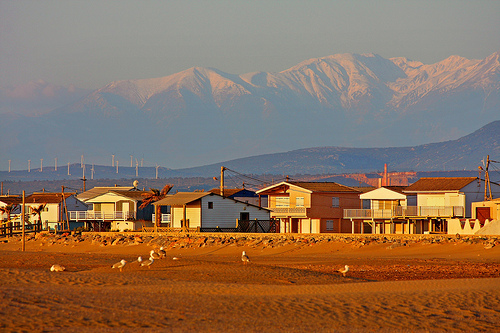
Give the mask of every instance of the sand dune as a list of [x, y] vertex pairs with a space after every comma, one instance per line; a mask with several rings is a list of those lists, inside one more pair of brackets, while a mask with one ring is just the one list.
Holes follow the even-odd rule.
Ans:
[[[330, 332], [442, 332], [499, 331], [500, 315], [500, 256], [497, 247], [488, 250], [472, 245], [458, 248], [452, 245], [431, 245], [390, 250], [378, 245], [360, 249], [334, 243], [320, 247], [292, 247], [277, 249], [244, 248], [253, 260], [246, 266], [241, 261], [242, 247], [228, 247], [168, 250], [166, 259], [156, 260], [149, 270], [135, 261], [139, 255], [145, 256], [152, 247], [147, 245], [102, 247], [85, 244], [74, 246], [46, 246], [35, 241], [27, 243], [27, 252], [19, 252], [19, 244], [15, 242], [0, 244], [0, 290], [4, 300], [0, 304], [0, 331], [67, 332], [162, 332], [279, 332], [302, 332], [307, 331]], [[129, 261], [122, 272], [111, 269], [111, 265], [122, 259]], [[57, 263], [67, 267], [65, 272], [50, 272], [50, 266]], [[351, 269], [345, 278], [336, 270], [348, 263]]]

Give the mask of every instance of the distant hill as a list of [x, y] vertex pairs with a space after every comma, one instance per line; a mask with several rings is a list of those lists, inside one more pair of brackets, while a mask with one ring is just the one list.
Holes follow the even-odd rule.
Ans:
[[[52, 110], [27, 117], [15, 112], [3, 115], [0, 125], [0, 170], [7, 170], [7, 160], [21, 161], [58, 158], [75, 162], [84, 154], [88, 163], [108, 164], [113, 153], [124, 166], [130, 155], [141, 156], [152, 165], [156, 164], [175, 169], [186, 166], [211, 164], [237, 157], [252, 156], [308, 147], [401, 147], [455, 139], [498, 119], [500, 107], [500, 51], [482, 59], [468, 59], [453, 55], [432, 65], [401, 58], [386, 59], [376, 54], [339, 54], [307, 60], [279, 73], [256, 72], [237, 75], [210, 68], [194, 67], [166, 77], [112, 82], [78, 100]], [[366, 169], [385, 159], [385, 148], [368, 155], [364, 149], [350, 150], [345, 154], [346, 148], [301, 149], [287, 155], [299, 154], [289, 161], [305, 163], [304, 171], [342, 170], [335, 160], [341, 155], [346, 168]], [[411, 165], [401, 165], [407, 168], [429, 167], [440, 162], [429, 154], [429, 161], [409, 159]], [[11, 90], [1, 96], [0, 104], [17, 105], [21, 102]], [[305, 160], [321, 156], [326, 159], [317, 170]], [[289, 168], [288, 164], [274, 160], [275, 169]], [[33, 90], [56, 90], [40, 83]], [[418, 146], [422, 155], [433, 146]], [[411, 153], [402, 148], [400, 152], [411, 158]], [[388, 161], [395, 169], [400, 164]], [[69, 96], [67, 91], [60, 96]]]
[[492, 160], [500, 161], [500, 121], [495, 121], [468, 135], [456, 140], [410, 147], [394, 148], [362, 148], [322, 147], [296, 150], [283, 153], [261, 155], [228, 161], [207, 166], [178, 170], [184, 175], [205, 175], [216, 174], [222, 165], [243, 173], [264, 174], [333, 174], [382, 171], [386, 162], [390, 170], [399, 171], [439, 171], [462, 170], [476, 170], [488, 154]]
[[[489, 154], [491, 160], [500, 161], [500, 121], [495, 121], [466, 136], [455, 140], [412, 147], [394, 148], [360, 148], [322, 147], [296, 150], [288, 152], [262, 155], [226, 161], [198, 167], [172, 170], [158, 167], [158, 178], [193, 177], [204, 177], [211, 178], [220, 174], [220, 167], [224, 166], [242, 174], [265, 175], [339, 175], [345, 173], [368, 173], [382, 170], [387, 162], [390, 171], [408, 171], [431, 172], [471, 170], [475, 172], [483, 159]], [[4, 171], [0, 172], [0, 180], [7, 181], [60, 180], [64, 179], [75, 180], [83, 179], [84, 171], [80, 164], [71, 164], [68, 171], [68, 166], [59, 166], [57, 171], [53, 167], [45, 167], [41, 173], [39, 168], [29, 171], [25, 170], [8, 172]], [[151, 167], [138, 167], [138, 169], [129, 167], [119, 167], [117, 173], [116, 167], [96, 165], [92, 174], [92, 165], [85, 164], [85, 178], [89, 180], [93, 179], [151, 179], [156, 178], [156, 169]], [[492, 172], [497, 167], [492, 163]]]

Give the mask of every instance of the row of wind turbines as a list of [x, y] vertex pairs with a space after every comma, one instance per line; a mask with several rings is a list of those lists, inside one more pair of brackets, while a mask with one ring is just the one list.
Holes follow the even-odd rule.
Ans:
[[[140, 161], [135, 157], [135, 165], [136, 177], [140, 176], [139, 175], [139, 163], [141, 168], [143, 166], [144, 160], [142, 157]], [[112, 159], [112, 163], [111, 166], [116, 168], [116, 174], [120, 173], [119, 172], [119, 161], [115, 159], [115, 155], [111, 155]], [[81, 155], [81, 167], [83, 171], [83, 177], [85, 180], [85, 173], [86, 165], [84, 161], [84, 155]], [[58, 167], [58, 160], [57, 156], [54, 160], [54, 171], [57, 171]], [[40, 160], [40, 167], [39, 172], [43, 172], [43, 163], [44, 159], [42, 157]], [[95, 171], [94, 164], [92, 164], [91, 173], [91, 179], [94, 179], [94, 175]], [[71, 163], [69, 161], [67, 164], [67, 175], [69, 176], [71, 175], [70, 171], [70, 167]], [[155, 174], [155, 178], [158, 179], [158, 170], [160, 166], [156, 163], [155, 169], [156, 173]], [[12, 160], [8, 159], [8, 172], [11, 173], [11, 168]], [[133, 155], [130, 155], [130, 167], [133, 168], [133, 164], [134, 160]], [[28, 161], [28, 166], [27, 171], [31, 173], [31, 158]]]

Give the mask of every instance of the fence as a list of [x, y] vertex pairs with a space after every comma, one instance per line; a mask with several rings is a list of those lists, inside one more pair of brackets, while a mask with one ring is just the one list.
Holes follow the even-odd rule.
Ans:
[[[6, 222], [0, 225], [0, 236], [10, 236], [22, 234], [22, 224], [18, 222], [14, 223], [15, 222]], [[25, 233], [34, 233], [42, 231], [42, 223], [38, 222], [38, 223], [25, 224]]]

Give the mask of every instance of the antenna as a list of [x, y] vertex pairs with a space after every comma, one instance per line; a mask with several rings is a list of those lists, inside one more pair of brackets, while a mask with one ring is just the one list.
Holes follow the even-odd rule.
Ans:
[[81, 158], [81, 168], [85, 167], [84, 166], [84, 156], [82, 153]]

